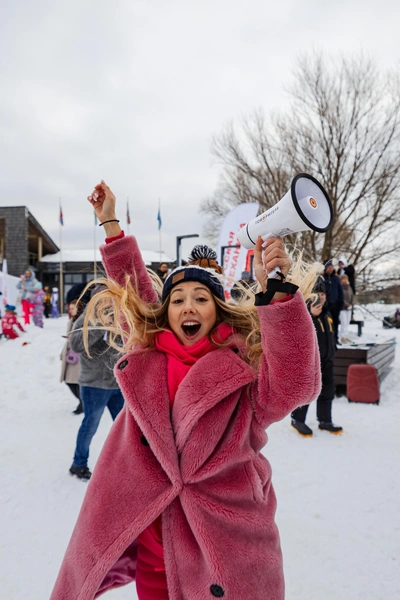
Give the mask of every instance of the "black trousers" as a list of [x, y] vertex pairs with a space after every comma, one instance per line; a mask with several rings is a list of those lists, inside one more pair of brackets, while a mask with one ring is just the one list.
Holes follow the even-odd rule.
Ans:
[[[333, 367], [333, 360], [326, 360], [322, 366], [321, 364], [322, 386], [321, 392], [317, 399], [317, 420], [320, 422], [324, 422], [328, 423], [332, 422], [332, 404], [335, 394], [334, 376]], [[309, 405], [304, 405], [296, 409], [291, 413], [291, 417], [296, 420], [304, 423], [305, 421]]]
[[335, 340], [337, 344], [338, 341], [338, 333], [340, 318], [340, 311], [339, 304], [328, 304], [328, 309], [331, 314], [333, 322], [333, 326], [335, 335]]
[[70, 383], [66, 383], [66, 384], [77, 399], [80, 400], [79, 385], [79, 384]]

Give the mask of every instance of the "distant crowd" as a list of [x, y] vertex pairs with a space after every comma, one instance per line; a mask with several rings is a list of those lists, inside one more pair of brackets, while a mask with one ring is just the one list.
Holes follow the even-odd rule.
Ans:
[[[37, 279], [33, 268], [30, 267], [20, 276], [20, 280], [16, 286], [18, 290], [17, 304], [21, 304], [22, 317], [25, 326], [30, 324], [32, 318], [34, 325], [43, 329], [43, 318], [59, 318], [58, 299], [58, 288], [54, 286], [50, 292], [49, 286], [43, 286], [41, 282]], [[4, 316], [0, 311], [1, 321], [1, 334], [7, 339], [13, 340], [19, 337], [19, 334], [25, 332], [17, 317], [17, 305], [7, 304], [4, 307]]]

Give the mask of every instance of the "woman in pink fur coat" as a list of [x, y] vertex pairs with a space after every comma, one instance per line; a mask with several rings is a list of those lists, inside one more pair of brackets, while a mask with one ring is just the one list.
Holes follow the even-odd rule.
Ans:
[[136, 580], [139, 600], [284, 600], [284, 583], [280, 539], [275, 521], [276, 499], [271, 480], [271, 467], [261, 452], [267, 440], [264, 428], [317, 397], [320, 389], [319, 355], [313, 326], [302, 295], [293, 284], [268, 279], [267, 272], [279, 265], [285, 276], [292, 265], [280, 239], [258, 240], [255, 252], [255, 271], [262, 290], [251, 303], [226, 304], [216, 255], [206, 247], [195, 247], [187, 267], [178, 267], [166, 278], [160, 301], [133, 236], [124, 237], [115, 216], [115, 197], [103, 181], [89, 198], [108, 237], [101, 249], [109, 287], [92, 298], [85, 323], [109, 328], [109, 344], [123, 338], [125, 353], [115, 367], [115, 374], [125, 399], [125, 406], [112, 427], [94, 471], [54, 589], [50, 600], [91, 600], [108, 590]]

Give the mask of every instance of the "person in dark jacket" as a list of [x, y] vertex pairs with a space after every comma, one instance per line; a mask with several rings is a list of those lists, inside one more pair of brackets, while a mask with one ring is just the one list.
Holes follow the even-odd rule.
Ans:
[[[333, 434], [342, 434], [343, 428], [332, 423], [332, 402], [335, 396], [334, 373], [334, 366], [333, 362], [336, 349], [333, 325], [333, 321], [326, 304], [325, 284], [323, 278], [319, 277], [313, 291], [318, 294], [317, 300], [308, 306], [317, 335], [320, 357], [322, 380], [322, 387], [321, 392], [317, 399], [317, 419], [319, 422], [318, 429], [325, 430]], [[292, 419], [291, 424], [294, 429], [301, 435], [305, 437], [311, 437], [313, 433], [312, 429], [305, 424], [306, 417], [309, 405], [305, 405], [294, 410], [291, 414]]]
[[354, 295], [356, 295], [355, 278], [355, 269], [353, 265], [348, 264], [347, 260], [343, 257], [340, 257], [338, 263], [338, 274], [339, 276], [344, 274], [348, 276], [350, 286], [352, 290]]
[[51, 293], [48, 285], [43, 287], [44, 297], [44, 313], [43, 313], [46, 319], [48, 319], [50, 315], [51, 311]]
[[256, 283], [254, 279], [252, 279], [250, 271], [243, 271], [241, 274], [241, 278], [238, 283], [233, 286], [231, 292], [231, 296], [234, 301], [239, 301], [242, 299], [242, 295], [244, 295], [244, 291], [243, 291], [241, 286], [247, 289], [252, 287]]
[[161, 263], [158, 270], [157, 269], [157, 274], [158, 276], [161, 280], [164, 283], [170, 272], [169, 267], [167, 263]]
[[333, 320], [336, 346], [338, 343], [338, 337], [339, 319], [340, 311], [343, 310], [344, 304], [344, 296], [339, 277], [337, 276], [333, 266], [332, 261], [328, 261], [325, 265], [324, 275], [326, 294], [327, 308], [330, 313]]
[[78, 283], [73, 285], [67, 293], [66, 298], [66, 302], [68, 314], [69, 318], [72, 318], [69, 308], [70, 304], [74, 301], [79, 300], [86, 306], [86, 305], [90, 300], [92, 288], [88, 288], [84, 294], [82, 294], [85, 289], [87, 285], [86, 283]]

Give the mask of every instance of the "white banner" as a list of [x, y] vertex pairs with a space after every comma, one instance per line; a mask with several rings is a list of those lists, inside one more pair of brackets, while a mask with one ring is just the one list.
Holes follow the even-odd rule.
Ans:
[[[243, 203], [232, 209], [226, 216], [221, 227], [217, 247], [218, 261], [222, 264], [224, 271], [224, 275], [231, 280], [225, 282], [225, 295], [226, 299], [230, 299], [230, 291], [234, 284], [232, 279], [237, 280], [241, 279], [241, 274], [245, 267], [248, 250], [241, 246], [239, 242], [237, 238], [237, 234], [240, 228], [251, 220], [256, 217], [259, 209], [258, 203]], [[223, 253], [223, 265], [222, 262], [222, 251]], [[240, 246], [236, 248], [233, 246]]]
[[[2, 271], [0, 271], [0, 290], [2, 294], [0, 297], [0, 303], [3, 308], [5, 304], [15, 305], [17, 300], [18, 292], [16, 286], [20, 280], [19, 278], [8, 275], [7, 264], [7, 260], [3, 259]], [[5, 314], [2, 309], [1, 314]]]

